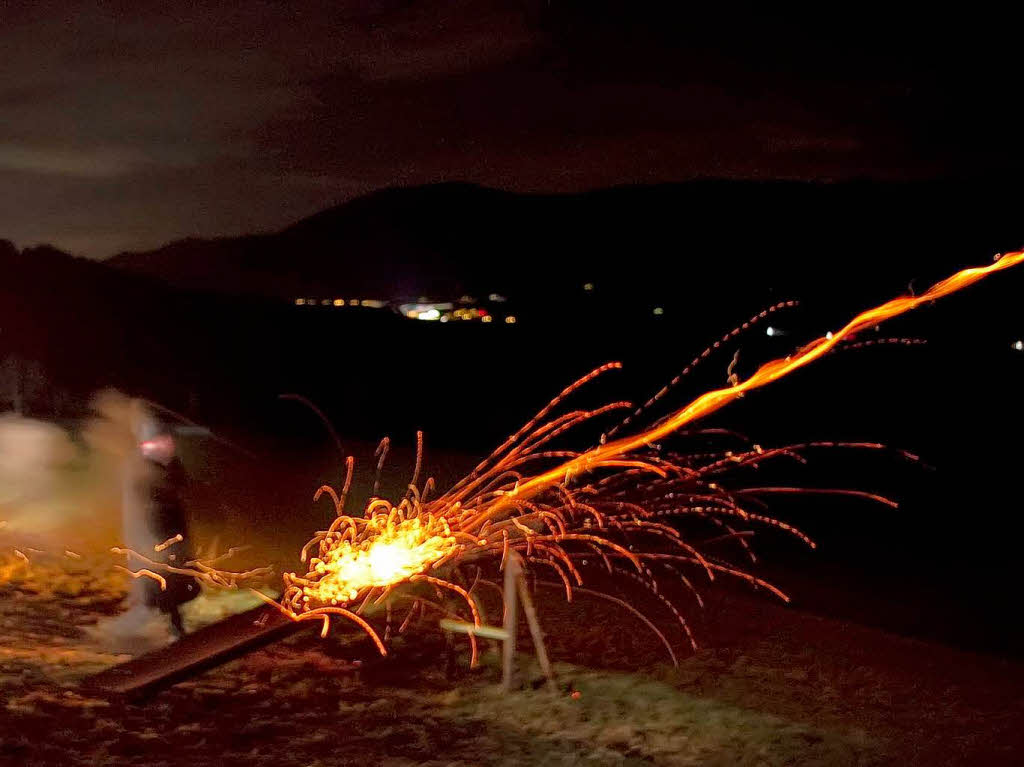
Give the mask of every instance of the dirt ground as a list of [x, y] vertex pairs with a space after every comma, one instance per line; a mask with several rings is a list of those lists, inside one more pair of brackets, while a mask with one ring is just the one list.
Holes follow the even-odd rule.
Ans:
[[[337, 632], [324, 641], [308, 631], [158, 694], [142, 705], [92, 697], [79, 685], [86, 676], [130, 657], [103, 650], [85, 630], [99, 618], [116, 613], [124, 584], [119, 578], [84, 562], [9, 571], [0, 595], [0, 765], [295, 765], [700, 765], [1000, 765], [1024, 760], [1024, 665], [903, 638], [782, 607], [757, 596], [720, 592], [709, 601], [697, 628], [705, 649], [681, 655], [678, 669], [668, 664], [665, 652], [641, 624], [611, 605], [581, 596], [571, 606], [549, 594], [538, 597], [541, 618], [559, 674], [559, 691], [547, 691], [529, 661], [530, 643], [523, 627], [524, 666], [514, 693], [501, 695], [495, 655], [485, 652], [477, 670], [467, 669], [465, 646], [457, 645], [460, 662], [453, 675], [445, 674], [445, 646], [438, 634], [425, 628], [400, 636], [389, 659], [381, 660], [365, 637]], [[217, 599], [209, 599], [193, 621], [215, 616]]]

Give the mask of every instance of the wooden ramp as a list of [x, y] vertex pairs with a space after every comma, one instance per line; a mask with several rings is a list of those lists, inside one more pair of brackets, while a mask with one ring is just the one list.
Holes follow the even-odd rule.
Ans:
[[[321, 621], [294, 621], [272, 605], [263, 605], [230, 617], [185, 636], [176, 642], [85, 679], [81, 686], [90, 693], [130, 698], [140, 698], [287, 637], [301, 629], [321, 628]], [[541, 631], [531, 597], [522, 576], [522, 564], [518, 555], [513, 551], [505, 568], [504, 581], [505, 616], [502, 627], [474, 624], [448, 620], [441, 621], [442, 630], [501, 640], [503, 645], [503, 690], [511, 690], [517, 622], [517, 606], [522, 605], [530, 630], [539, 662], [551, 689], [555, 689], [555, 677], [547, 656]]]
[[141, 697], [246, 654], [265, 645], [279, 640], [301, 629], [320, 625], [316, 622], [297, 622], [288, 618], [272, 606], [263, 605], [225, 619], [187, 635], [169, 646], [150, 652], [88, 678], [83, 683], [84, 688], [94, 693], [131, 697]]

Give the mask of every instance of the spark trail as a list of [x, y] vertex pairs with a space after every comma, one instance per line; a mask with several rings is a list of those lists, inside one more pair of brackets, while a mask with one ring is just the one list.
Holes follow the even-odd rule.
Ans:
[[1010, 268], [1024, 260], [1024, 251], [1005, 254], [989, 266], [964, 269], [937, 283], [920, 296], [899, 297], [857, 315], [840, 330], [831, 335], [818, 338], [788, 357], [767, 362], [748, 378], [732, 386], [707, 392], [700, 396], [655, 428], [605, 444], [523, 483], [512, 495], [523, 498], [560, 482], [566, 476], [588, 471], [594, 465], [644, 447], [716, 411], [750, 391], [767, 385], [820, 358], [857, 333], [962, 289], [995, 272]]

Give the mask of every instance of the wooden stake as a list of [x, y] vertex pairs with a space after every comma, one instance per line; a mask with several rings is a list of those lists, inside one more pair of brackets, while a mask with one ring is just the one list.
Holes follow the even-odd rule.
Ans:
[[521, 566], [519, 556], [512, 552], [506, 561], [504, 577], [504, 615], [503, 626], [507, 637], [503, 644], [503, 665], [502, 684], [503, 690], [508, 693], [511, 689], [512, 681], [513, 662], [515, 650], [517, 619], [517, 582], [521, 577]]
[[472, 623], [445, 619], [439, 623], [443, 631], [463, 633], [502, 641], [502, 687], [505, 692], [511, 692], [516, 641], [517, 609], [521, 601], [539, 663], [546, 678], [549, 689], [556, 690], [555, 677], [548, 657], [536, 611], [523, 574], [521, 557], [512, 551], [506, 562], [504, 573], [504, 620], [501, 628], [484, 624], [478, 626]]
[[526, 616], [538, 661], [547, 680], [548, 686], [553, 692], [556, 688], [554, 676], [546, 651], [541, 629], [532, 600], [521, 572], [517, 580], [517, 589], [519, 598], [523, 606], [524, 615]]

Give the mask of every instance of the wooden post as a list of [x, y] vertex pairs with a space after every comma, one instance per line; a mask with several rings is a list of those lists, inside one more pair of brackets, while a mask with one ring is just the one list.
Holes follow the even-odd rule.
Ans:
[[504, 577], [504, 615], [503, 626], [507, 637], [503, 644], [503, 665], [502, 684], [504, 692], [510, 692], [512, 683], [513, 659], [514, 659], [517, 621], [517, 583], [521, 576], [521, 567], [519, 558], [513, 551], [506, 561]]
[[505, 692], [509, 692], [512, 686], [513, 666], [516, 646], [517, 610], [520, 601], [530, 630], [539, 664], [547, 680], [549, 689], [556, 690], [554, 674], [547, 654], [539, 621], [523, 575], [522, 561], [517, 553], [510, 552], [504, 571], [504, 618], [502, 627], [489, 626], [485, 622], [481, 625], [446, 619], [441, 620], [440, 625], [443, 631], [463, 633], [502, 641], [502, 687]]
[[553, 692], [556, 688], [554, 676], [546, 651], [541, 629], [531, 597], [521, 573], [517, 579], [517, 587], [519, 598], [523, 606], [524, 615], [526, 616], [539, 664], [547, 680], [548, 686]]

